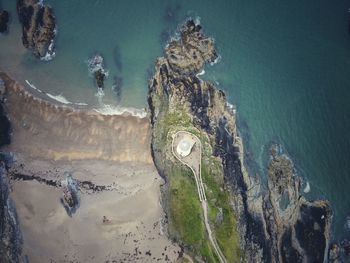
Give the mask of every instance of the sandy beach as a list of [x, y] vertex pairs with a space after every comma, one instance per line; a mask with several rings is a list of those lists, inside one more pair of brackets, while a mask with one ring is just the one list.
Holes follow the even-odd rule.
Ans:
[[[3, 150], [14, 153], [14, 162], [9, 170], [12, 175], [12, 197], [15, 202], [24, 239], [23, 254], [28, 256], [30, 262], [175, 262], [180, 254], [180, 248], [171, 242], [163, 231], [165, 219], [160, 202], [160, 185], [164, 182], [156, 171], [150, 152], [150, 130], [148, 118], [138, 118], [127, 114], [107, 116], [91, 111], [79, 110], [69, 107], [55, 104], [44, 98], [34, 97], [31, 92], [14, 82], [2, 73], [0, 77], [5, 81], [7, 89], [5, 108], [10, 118], [13, 131], [11, 144]], [[70, 218], [60, 201], [62, 194], [62, 188], [53, 186], [34, 178], [43, 178], [57, 183], [65, 179], [68, 173], [77, 181], [87, 181], [95, 185], [103, 186], [105, 190], [97, 191], [79, 189], [79, 208]], [[29, 180], [22, 180], [17, 175], [36, 176]]]

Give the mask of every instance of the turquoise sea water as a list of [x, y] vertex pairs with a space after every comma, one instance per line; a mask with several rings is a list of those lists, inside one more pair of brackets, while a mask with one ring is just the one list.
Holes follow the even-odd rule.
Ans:
[[48, 0], [55, 10], [58, 24], [57, 56], [52, 62], [41, 62], [34, 59], [20, 44], [20, 30], [15, 13], [15, 1], [3, 0], [2, 6], [11, 11], [10, 35], [0, 37], [0, 68], [8, 71], [23, 83], [26, 78], [39, 88], [56, 95], [61, 94], [71, 101], [87, 102], [92, 105], [98, 105], [92, 78], [88, 73], [86, 60], [97, 51], [104, 56], [109, 75], [105, 90], [104, 103], [116, 104], [111, 89], [114, 76], [123, 77], [122, 106], [146, 107], [147, 79], [152, 70], [155, 58], [161, 55], [168, 35], [188, 16], [199, 17], [207, 33], [215, 38], [218, 51], [222, 58], [219, 64], [207, 67], [204, 78], [218, 82], [220, 88], [226, 91], [230, 102], [238, 106], [239, 126], [246, 142], [250, 157], [256, 162], [258, 172], [263, 174], [266, 146], [272, 141], [280, 142], [293, 159], [300, 176], [311, 185], [311, 191], [306, 195], [310, 198], [325, 198], [330, 200], [334, 213], [334, 232], [337, 238], [350, 237], [350, 231], [344, 227], [346, 216], [350, 214], [350, 35], [348, 31], [350, 0], [331, 1], [321, 0], [295, 1], [279, 1], [275, 0], [259, 1], [228, 0], [224, 1], [164, 1], [160, 0], [142, 1], [92, 1]]

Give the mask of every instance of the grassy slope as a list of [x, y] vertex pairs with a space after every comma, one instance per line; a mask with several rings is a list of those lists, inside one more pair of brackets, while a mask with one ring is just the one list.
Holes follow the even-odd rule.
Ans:
[[[184, 110], [177, 109], [174, 113], [165, 113], [161, 116], [159, 116], [156, 128], [157, 149], [162, 149], [161, 155], [167, 170], [168, 187], [167, 204], [169, 215], [169, 231], [171, 236], [182, 241], [194, 254], [200, 254], [207, 259], [208, 262], [219, 262], [208, 239], [204, 224], [202, 219], [203, 215], [196, 188], [194, 179], [191, 170], [182, 165], [172, 157], [171, 148], [171, 134], [182, 129], [193, 133], [201, 139], [203, 148], [202, 169], [202, 174], [203, 180], [206, 186], [206, 190], [209, 207], [209, 218], [217, 240], [228, 262], [238, 262], [240, 258], [240, 252], [238, 238], [238, 234], [236, 231], [236, 220], [230, 205], [230, 198], [228, 192], [224, 190], [223, 174], [221, 162], [212, 156], [212, 152], [208, 137], [193, 126], [192, 121]], [[216, 219], [219, 211], [218, 207], [223, 209], [223, 220], [218, 223]]]

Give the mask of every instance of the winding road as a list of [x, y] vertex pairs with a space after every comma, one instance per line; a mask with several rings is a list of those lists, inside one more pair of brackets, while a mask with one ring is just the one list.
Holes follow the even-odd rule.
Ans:
[[[215, 251], [215, 252], [221, 263], [227, 263], [226, 259], [219, 247], [216, 240], [213, 235], [211, 230], [208, 218], [208, 206], [204, 187], [201, 174], [202, 145], [199, 138], [193, 134], [186, 131], [179, 131], [173, 135], [172, 146], [172, 152], [175, 157], [183, 164], [191, 169], [194, 175], [196, 183], [199, 199], [201, 203], [203, 211], [204, 217], [204, 221], [208, 235], [210, 241]], [[192, 144], [187, 142], [194, 142], [194, 143], [189, 150], [188, 153], [184, 153], [180, 152], [178, 148], [180, 143], [185, 141], [188, 145]]]

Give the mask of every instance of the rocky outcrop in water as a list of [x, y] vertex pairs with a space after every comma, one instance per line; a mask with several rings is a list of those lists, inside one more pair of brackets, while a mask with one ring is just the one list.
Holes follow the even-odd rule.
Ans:
[[55, 55], [54, 39], [56, 32], [56, 23], [53, 10], [50, 6], [41, 4], [41, 1], [35, 0], [17, 0], [17, 11], [19, 18], [19, 20], [22, 25], [22, 32], [23, 30], [22, 40], [24, 47], [32, 51], [35, 56], [43, 60], [48, 60], [52, 59]]
[[286, 154], [280, 153], [279, 146], [275, 145], [271, 148], [271, 159], [268, 166], [268, 193], [264, 198], [263, 206], [264, 218], [267, 228], [266, 228], [269, 239], [269, 244], [272, 259], [276, 262], [305, 262], [323, 262], [326, 257], [330, 235], [331, 211], [328, 202], [323, 200], [310, 202], [300, 195], [299, 191], [300, 187], [300, 180], [295, 174], [292, 162]]
[[8, 31], [9, 14], [6, 10], [2, 10], [1, 12], [0, 10], [0, 33], [7, 33]]
[[[244, 259], [248, 262], [326, 262], [330, 233], [331, 211], [327, 201], [308, 201], [299, 194], [300, 180], [296, 175], [291, 161], [288, 156], [277, 151], [278, 147], [273, 147], [271, 153], [271, 159], [268, 165], [268, 182], [267, 191], [262, 191], [262, 184], [258, 177], [249, 175], [243, 165], [243, 145], [236, 129], [236, 122], [235, 109], [228, 104], [224, 92], [219, 90], [211, 83], [200, 79], [197, 75], [206, 63], [214, 62], [217, 57], [213, 39], [205, 37], [200, 26], [190, 19], [182, 28], [179, 38], [172, 40], [165, 49], [165, 56], [157, 59], [154, 77], [150, 80], [148, 101], [153, 131], [152, 143], [151, 147], [154, 161], [161, 175], [168, 179], [172, 174], [171, 166], [165, 165], [164, 157], [171, 156], [165, 152], [166, 147], [160, 141], [159, 132], [166, 116], [180, 108], [184, 111], [181, 116], [189, 116], [193, 125], [209, 138], [214, 157], [221, 161], [224, 182], [223, 189], [228, 189], [230, 193], [232, 206], [238, 221], [238, 229], [240, 244], [244, 254], [239, 260]], [[165, 190], [164, 200], [170, 199], [170, 194]], [[207, 186], [207, 192], [213, 190]]]
[[104, 64], [104, 60], [102, 56], [98, 54], [97, 54], [88, 60], [88, 68], [90, 73], [93, 74], [94, 79], [95, 79], [98, 90], [103, 90], [104, 86], [104, 82], [108, 75], [108, 71], [105, 70]]

